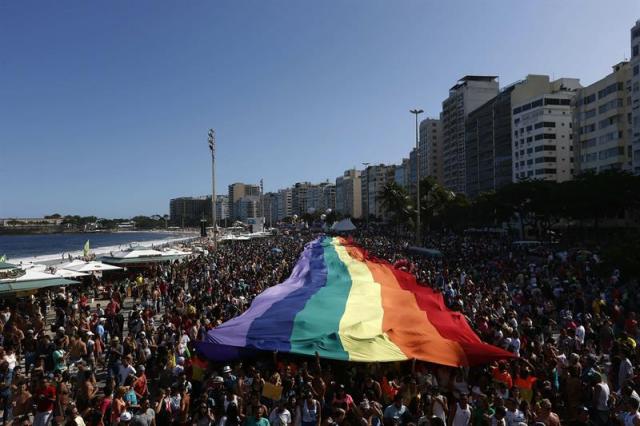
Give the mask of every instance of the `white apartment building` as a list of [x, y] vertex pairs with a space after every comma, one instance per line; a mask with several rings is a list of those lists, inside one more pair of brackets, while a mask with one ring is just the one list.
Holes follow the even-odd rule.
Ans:
[[276, 197], [276, 202], [277, 206], [276, 208], [277, 216], [277, 220], [281, 220], [286, 217], [290, 217], [293, 215], [292, 210], [292, 190], [289, 188], [278, 190]]
[[362, 200], [362, 208], [363, 214], [384, 220], [387, 216], [382, 201], [382, 194], [386, 184], [395, 180], [395, 166], [381, 164], [379, 165], [371, 165], [361, 172], [362, 188], [361, 194]]
[[336, 179], [335, 191], [335, 208], [338, 213], [358, 219], [362, 217], [361, 186], [361, 172], [355, 169], [345, 171], [344, 174]]
[[631, 170], [631, 70], [629, 62], [621, 62], [613, 67], [613, 72], [602, 79], [579, 90], [576, 95], [573, 123], [575, 164], [576, 174], [588, 171], [598, 172], [610, 169], [625, 170]]
[[442, 173], [444, 185], [449, 189], [458, 193], [464, 193], [466, 181], [465, 132], [465, 119], [469, 113], [496, 96], [499, 91], [497, 76], [466, 76], [461, 79], [450, 89], [448, 98], [443, 101], [441, 118], [442, 126], [442, 141], [443, 147], [442, 161], [443, 169]]
[[573, 158], [572, 102], [577, 90], [581, 88], [578, 79], [562, 78], [549, 83], [549, 90], [545, 93], [525, 100], [520, 103], [512, 103], [513, 136], [512, 141], [513, 180], [516, 182], [524, 178], [549, 180], [560, 182], [571, 179], [574, 173]]
[[640, 21], [639, 19], [631, 30], [631, 55], [630, 66], [631, 70], [632, 98], [632, 171], [635, 175], [640, 175]]

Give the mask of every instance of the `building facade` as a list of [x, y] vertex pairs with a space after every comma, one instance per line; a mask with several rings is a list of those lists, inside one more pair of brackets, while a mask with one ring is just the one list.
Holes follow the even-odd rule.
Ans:
[[[531, 97], [524, 96], [526, 92], [515, 97], [516, 101], [512, 98], [513, 181], [518, 181], [524, 179], [541, 179], [559, 182], [571, 179], [574, 173], [573, 139], [572, 122], [573, 109], [572, 102], [577, 90], [581, 88], [578, 79], [564, 78], [549, 82], [544, 94]], [[549, 76], [541, 76], [543, 80]]]
[[589, 171], [598, 172], [610, 169], [624, 170], [631, 171], [632, 167], [631, 88], [631, 68], [629, 62], [621, 62], [613, 67], [613, 72], [597, 82], [578, 90], [574, 102], [573, 131], [575, 160], [574, 161], [576, 174]]
[[395, 177], [395, 166], [380, 164], [378, 165], [371, 165], [361, 172], [361, 189], [362, 207], [363, 215], [367, 215], [375, 218], [379, 220], [386, 220], [388, 215], [384, 208], [382, 200], [382, 195], [385, 185], [390, 182], [394, 181]]
[[470, 113], [467, 117], [465, 124], [466, 179], [465, 194], [473, 199], [482, 193], [494, 191], [511, 182], [512, 178], [511, 123], [511, 92], [515, 89], [513, 85], [504, 89], [495, 97]]
[[240, 212], [237, 210], [238, 202], [242, 197], [247, 196], [260, 196], [260, 186], [253, 184], [238, 183], [234, 183], [228, 186], [228, 200], [231, 211], [230, 210], [230, 215], [233, 220], [242, 220], [240, 216]]
[[276, 211], [277, 213], [277, 220], [282, 220], [287, 217], [291, 217], [293, 215], [292, 210], [292, 189], [288, 188], [278, 190], [276, 201], [277, 205]]
[[295, 215], [301, 216], [307, 212], [308, 208], [308, 194], [309, 188], [313, 185], [309, 182], [298, 182], [291, 188], [292, 194], [291, 201], [292, 199], [292, 214]]
[[361, 186], [361, 172], [354, 168], [344, 172], [344, 174], [336, 179], [335, 192], [335, 208], [337, 213], [357, 219], [362, 217]]
[[216, 195], [216, 218], [218, 223], [227, 220], [229, 217], [229, 198], [225, 195]]
[[496, 76], [465, 76], [456, 83], [449, 91], [449, 96], [442, 104], [442, 130], [443, 152], [443, 177], [444, 185], [449, 189], [458, 193], [464, 193], [465, 189], [466, 162], [465, 155], [465, 120], [467, 115], [481, 105], [498, 95], [498, 84]]
[[632, 112], [632, 172], [637, 175], [640, 175], [640, 21], [639, 19], [631, 30], [631, 58], [630, 63], [631, 71], [632, 93]]
[[420, 152], [420, 165], [421, 163], [420, 173], [421, 179], [428, 176], [435, 179], [439, 184], [443, 184], [443, 155], [442, 132], [442, 123], [440, 119], [428, 118], [420, 122], [419, 134], [420, 140], [419, 144]]
[[260, 204], [260, 196], [256, 195], [246, 195], [237, 200], [234, 204], [234, 211], [237, 212], [237, 217], [233, 220], [238, 220], [246, 223], [249, 218], [256, 218], [261, 217]]
[[181, 197], [170, 200], [170, 222], [172, 226], [187, 227], [195, 227], [199, 226], [201, 220], [204, 219], [209, 223], [211, 223], [211, 196], [202, 196], [200, 197]]
[[404, 158], [400, 164], [395, 166], [395, 178], [394, 176], [395, 183], [404, 188], [409, 190], [410, 184], [410, 171], [411, 173], [410, 164], [410, 159]]

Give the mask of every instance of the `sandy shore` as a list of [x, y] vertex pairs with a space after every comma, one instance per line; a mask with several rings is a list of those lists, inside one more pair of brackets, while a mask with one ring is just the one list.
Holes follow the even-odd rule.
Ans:
[[[98, 257], [108, 254], [111, 252], [120, 251], [128, 248], [133, 245], [137, 246], [158, 248], [177, 244], [183, 242], [187, 242], [199, 239], [199, 235], [184, 236], [173, 238], [155, 240], [151, 240], [138, 242], [134, 241], [127, 243], [118, 245], [99, 247], [92, 247], [90, 252]], [[77, 250], [63, 253], [49, 254], [44, 255], [9, 259], [10, 263], [18, 265], [22, 263], [33, 263], [51, 265], [67, 262], [69, 254], [74, 258], [83, 256], [83, 250]]]

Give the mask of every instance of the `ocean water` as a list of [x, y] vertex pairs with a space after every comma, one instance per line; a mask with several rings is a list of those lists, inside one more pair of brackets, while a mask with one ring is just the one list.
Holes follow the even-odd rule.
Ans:
[[82, 251], [85, 243], [88, 239], [92, 251], [101, 247], [115, 247], [122, 246], [123, 249], [136, 242], [142, 243], [153, 241], [160, 244], [164, 241], [168, 241], [182, 237], [191, 236], [173, 233], [152, 232], [121, 232], [117, 233], [72, 233], [50, 234], [14, 235], [0, 235], [0, 256], [6, 255], [8, 260], [19, 258], [27, 258]]

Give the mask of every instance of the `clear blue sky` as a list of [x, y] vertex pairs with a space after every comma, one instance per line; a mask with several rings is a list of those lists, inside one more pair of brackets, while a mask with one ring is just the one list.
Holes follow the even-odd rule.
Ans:
[[217, 192], [226, 193], [228, 184], [236, 181], [257, 182], [263, 176], [266, 190], [274, 190], [299, 181], [332, 179], [364, 161], [396, 163], [409, 152], [414, 140], [413, 118], [407, 110], [417, 106], [436, 117], [449, 88], [464, 74], [499, 74], [501, 87], [532, 73], [580, 78], [587, 85], [608, 74], [611, 65], [629, 56], [629, 29], [640, 16], [640, 3], [636, 0], [597, 1], [593, 0], [463, 1], [387, 0], [123, 1], [0, 1], [0, 216], [38, 216], [54, 212], [115, 217], [167, 212], [170, 197], [210, 193], [210, 163], [206, 141], [207, 128], [215, 127], [218, 135]]

